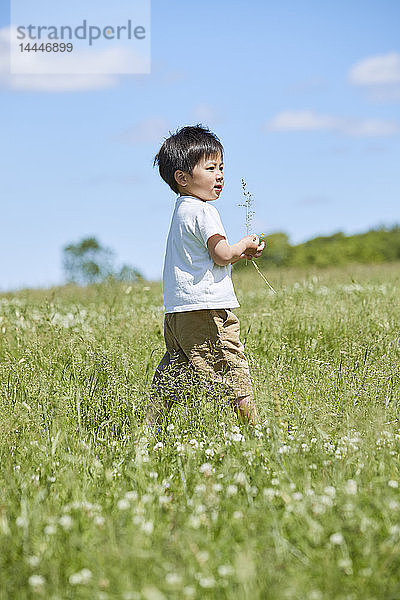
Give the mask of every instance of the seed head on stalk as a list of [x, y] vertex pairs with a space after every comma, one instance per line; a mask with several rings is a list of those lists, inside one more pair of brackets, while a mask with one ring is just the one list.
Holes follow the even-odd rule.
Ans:
[[[245, 208], [246, 212], [246, 218], [245, 222], [246, 230], [246, 234], [249, 235], [253, 218], [255, 213], [252, 209], [252, 205], [253, 201], [252, 195], [247, 189], [247, 185], [244, 179], [242, 177], [241, 182], [243, 191], [244, 199], [244, 204], [237, 205]], [[258, 266], [255, 261], [251, 261], [256, 270], [269, 288], [273, 293], [277, 293], [261, 272]]]
[[245, 222], [246, 230], [246, 234], [249, 235], [250, 233], [251, 224], [253, 219], [254, 214], [255, 214], [253, 210], [251, 210], [252, 202], [253, 202], [252, 195], [247, 189], [247, 185], [244, 179], [242, 177], [241, 182], [243, 191], [244, 199], [244, 204], [237, 205], [246, 209], [246, 218]]

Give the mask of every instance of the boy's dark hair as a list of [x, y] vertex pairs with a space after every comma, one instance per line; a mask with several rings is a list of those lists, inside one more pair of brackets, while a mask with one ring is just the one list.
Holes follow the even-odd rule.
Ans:
[[195, 126], [187, 126], [178, 130], [164, 141], [154, 160], [154, 166], [158, 164], [160, 175], [171, 188], [174, 192], [179, 193], [178, 186], [173, 174], [178, 170], [182, 170], [192, 175], [194, 166], [204, 157], [206, 160], [219, 154], [223, 157], [223, 147], [218, 137], [206, 127], [199, 124]]

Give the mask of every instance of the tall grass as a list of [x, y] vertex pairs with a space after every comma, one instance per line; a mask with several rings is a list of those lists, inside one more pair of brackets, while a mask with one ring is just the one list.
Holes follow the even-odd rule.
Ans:
[[145, 436], [141, 430], [152, 374], [163, 353], [161, 286], [154, 284], [92, 286], [86, 289], [70, 286], [44, 291], [29, 290], [0, 296], [0, 448], [2, 497], [0, 503], [0, 598], [161, 600], [165, 598], [265, 599], [394, 599], [400, 596], [399, 386], [400, 345], [398, 300], [400, 285], [399, 266], [355, 267], [310, 273], [294, 270], [272, 273], [276, 295], [269, 295], [255, 273], [241, 272], [235, 279], [242, 330], [263, 425], [254, 430], [239, 425], [221, 390], [188, 384], [158, 434]]

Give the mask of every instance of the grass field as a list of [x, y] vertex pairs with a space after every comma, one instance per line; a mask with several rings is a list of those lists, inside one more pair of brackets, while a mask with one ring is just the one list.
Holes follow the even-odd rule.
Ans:
[[161, 285], [148, 283], [59, 288], [0, 295], [0, 428], [1, 450], [0, 546], [0, 599], [162, 600], [166, 599], [277, 600], [397, 600], [400, 596], [400, 328], [400, 265], [352, 267], [315, 272], [275, 271], [267, 275], [278, 293], [272, 296], [251, 267], [233, 277], [241, 306], [238, 312], [263, 425], [255, 430], [239, 425], [223, 395], [189, 386], [159, 433], [145, 436], [140, 430], [153, 372], [163, 353]]

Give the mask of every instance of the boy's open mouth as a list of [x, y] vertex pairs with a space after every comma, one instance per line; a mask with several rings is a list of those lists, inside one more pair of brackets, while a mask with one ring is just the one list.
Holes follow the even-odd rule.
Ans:
[[215, 185], [214, 188], [220, 191], [222, 190], [222, 185]]

